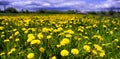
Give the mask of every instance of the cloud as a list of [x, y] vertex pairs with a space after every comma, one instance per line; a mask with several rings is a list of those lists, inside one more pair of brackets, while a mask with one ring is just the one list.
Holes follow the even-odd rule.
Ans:
[[43, 8], [50, 10], [54, 9], [57, 10], [55, 9], [60, 10], [70, 10], [68, 9], [76, 10], [80, 10], [84, 11], [82, 10], [86, 11], [97, 10], [102, 10], [108, 8], [115, 7], [119, 7], [120, 3], [120, 1], [118, 0], [5, 0], [3, 1], [7, 1], [11, 3], [7, 6], [11, 7], [10, 6], [14, 7], [18, 9], [26, 9], [33, 10], [37, 10], [41, 8], [45, 9]]

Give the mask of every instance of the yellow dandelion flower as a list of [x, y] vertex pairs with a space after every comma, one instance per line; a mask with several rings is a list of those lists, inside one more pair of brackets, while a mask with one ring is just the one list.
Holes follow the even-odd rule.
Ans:
[[50, 59], [58, 59], [56, 58], [58, 57], [54, 56]]
[[60, 27], [56, 30], [61, 31], [64, 29], [61, 27]]
[[98, 51], [103, 50], [101, 49], [103, 48], [98, 45], [94, 44], [94, 46]]
[[12, 39], [13, 37], [14, 36], [10, 36], [9, 39]]
[[118, 39], [114, 39], [114, 42], [118, 42], [120, 40]]
[[96, 50], [92, 50], [92, 54], [95, 55], [97, 55], [97, 51]]
[[40, 44], [42, 42], [39, 40], [32, 40], [30, 44], [32, 45], [35, 44]]
[[71, 50], [71, 52], [74, 56], [75, 55], [79, 54], [79, 50], [75, 48]]
[[18, 42], [19, 40], [19, 38], [16, 38], [15, 41]]
[[69, 34], [64, 35], [69, 38], [69, 37], [73, 37], [71, 36], [73, 35]]
[[50, 35], [48, 35], [47, 38], [48, 39], [52, 38], [52, 36]]
[[112, 29], [109, 33], [112, 35], [114, 33]]
[[19, 35], [19, 31], [17, 31], [16, 30], [15, 35]]
[[63, 50], [60, 52], [61, 56], [65, 57], [63, 56], [68, 56], [69, 54], [70, 53], [66, 50]]
[[5, 37], [5, 35], [1, 35], [1, 38]]
[[28, 38], [27, 41], [27, 42], [31, 42], [33, 39], [32, 38]]
[[0, 53], [0, 56], [5, 55], [5, 52], [1, 52], [3, 53]]
[[48, 28], [44, 27], [43, 29], [42, 27], [42, 32], [48, 32], [50, 30]]
[[63, 46], [70, 43], [70, 40], [68, 38], [64, 38], [60, 43], [60, 45], [64, 45]]
[[5, 39], [4, 42], [9, 42], [10, 40], [9, 39]]
[[25, 30], [24, 33], [28, 33], [28, 30]]
[[40, 39], [44, 38], [43, 37], [43, 34], [42, 33], [38, 33], [37, 37]]
[[43, 53], [44, 53], [45, 49], [42, 47], [38, 50]]
[[13, 31], [17, 31], [17, 29], [13, 29]]
[[0, 26], [0, 30], [3, 30], [5, 28], [2, 26]]
[[90, 52], [90, 48], [91, 50], [90, 46], [86, 45], [84, 45], [83, 48], [86, 52]]
[[34, 53], [29, 53], [27, 56], [28, 59], [33, 59], [34, 57]]
[[98, 54], [101, 56], [99, 57], [104, 57], [106, 55], [104, 54], [106, 53], [102, 52]]
[[70, 29], [71, 30], [67, 30], [68, 33], [70, 34], [74, 34], [74, 31]]
[[22, 31], [28, 30], [26, 28], [22, 28]]
[[10, 51], [6, 54], [9, 55], [13, 53]]
[[17, 49], [13, 48], [9, 51], [12, 52], [17, 51], [15, 50]]
[[60, 45], [56, 45], [57, 48], [60, 48], [62, 46]]

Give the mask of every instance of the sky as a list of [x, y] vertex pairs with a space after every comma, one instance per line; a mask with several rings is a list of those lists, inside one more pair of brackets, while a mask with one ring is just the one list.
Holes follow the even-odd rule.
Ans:
[[[1, 1], [6, 1], [10, 3], [6, 6], [9, 7], [13, 7], [17, 9], [18, 10], [24, 9], [25, 10], [29, 10], [33, 11], [41, 9], [54, 10], [64, 10], [62, 11], [67, 10], [72, 10], [87, 11], [96, 11], [105, 10], [111, 8], [113, 8], [120, 9], [120, 0], [0, 0]], [[0, 9], [3, 9], [3, 7], [1, 3], [0, 5]]]

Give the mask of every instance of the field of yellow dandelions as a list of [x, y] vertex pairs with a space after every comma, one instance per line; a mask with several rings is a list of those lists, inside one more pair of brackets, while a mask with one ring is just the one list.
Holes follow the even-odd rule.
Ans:
[[120, 18], [104, 17], [92, 15], [87, 15], [69, 14], [56, 14], [54, 15], [50, 14], [52, 15], [35, 15], [37, 16], [30, 15], [8, 16], [0, 16], [0, 59], [120, 59]]

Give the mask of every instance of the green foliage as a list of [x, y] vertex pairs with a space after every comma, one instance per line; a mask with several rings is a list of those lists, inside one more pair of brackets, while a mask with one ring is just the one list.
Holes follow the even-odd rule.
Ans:
[[4, 10], [4, 12], [9, 13], [17, 13], [18, 12], [15, 8], [11, 7], [7, 8]]

